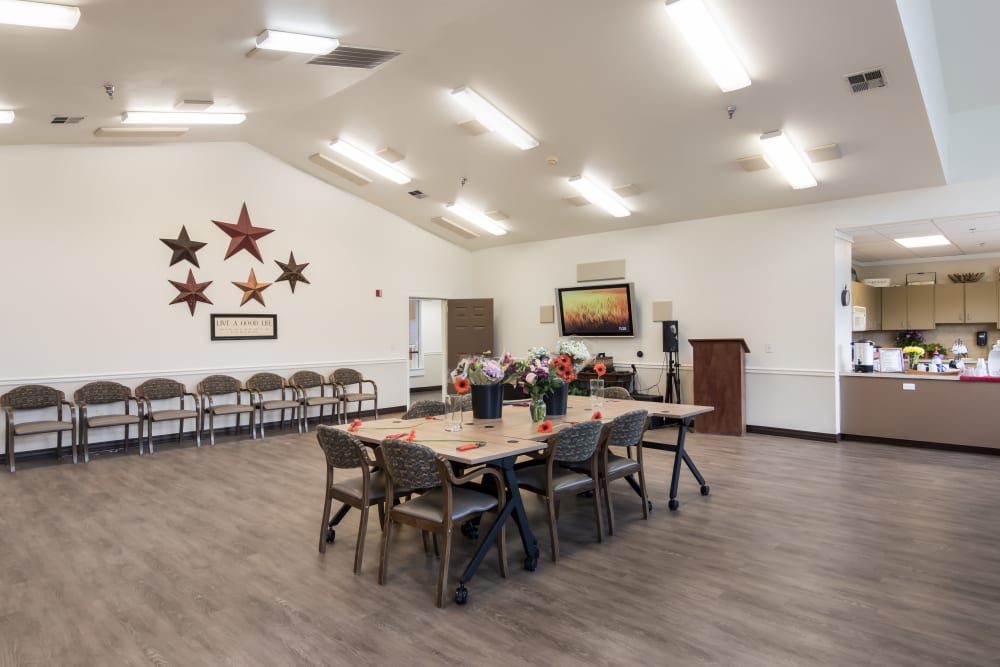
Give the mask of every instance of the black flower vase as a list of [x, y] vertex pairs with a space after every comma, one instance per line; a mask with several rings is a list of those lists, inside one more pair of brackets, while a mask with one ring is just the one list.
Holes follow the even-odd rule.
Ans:
[[552, 392], [545, 394], [546, 412], [548, 416], [564, 416], [567, 411], [568, 394], [569, 386], [567, 382], [563, 382]]
[[498, 419], [502, 417], [503, 394], [503, 385], [499, 383], [495, 384], [471, 385], [472, 409], [474, 419]]

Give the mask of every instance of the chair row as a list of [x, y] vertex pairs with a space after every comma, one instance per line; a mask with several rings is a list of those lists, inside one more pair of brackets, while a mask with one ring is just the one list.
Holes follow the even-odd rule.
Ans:
[[[369, 448], [346, 431], [323, 425], [317, 428], [317, 439], [327, 461], [327, 480], [318, 551], [325, 552], [327, 543], [333, 542], [335, 526], [352, 506], [361, 511], [354, 563], [355, 575], [361, 571], [369, 507], [377, 504], [383, 533], [378, 580], [385, 584], [393, 523], [413, 525], [425, 533], [429, 531], [435, 534], [434, 548], [438, 553], [437, 534], [443, 537], [437, 588], [437, 605], [444, 606], [453, 525], [478, 517], [485, 512], [500, 513], [507, 499], [502, 476], [490, 467], [479, 468], [459, 477], [450, 462], [422, 444], [392, 439], [384, 440], [371, 457]], [[616, 479], [627, 478], [641, 500], [643, 519], [648, 518], [649, 507], [641, 447], [648, 422], [647, 410], [633, 410], [605, 424], [598, 421], [582, 422], [565, 428], [540, 448], [532, 463], [517, 469], [518, 488], [540, 495], [546, 500], [553, 562], [558, 560], [557, 508], [560, 497], [591, 491], [593, 495], [598, 541], [603, 541], [605, 512], [608, 520], [608, 533], [613, 535], [615, 523], [609, 483]], [[414, 403], [408, 412], [412, 417], [429, 416], [436, 401]], [[501, 575], [506, 576], [506, 549], [503, 529], [497, 539]], [[336, 482], [335, 469], [359, 469], [362, 475]], [[466, 484], [484, 476], [492, 477], [492, 484], [474, 489]], [[332, 519], [330, 515], [334, 499], [344, 504]]]
[[[308, 431], [308, 408], [319, 407], [319, 421], [323, 420], [326, 406], [331, 406], [330, 417], [344, 422], [348, 404], [356, 402], [359, 416], [363, 402], [372, 401], [377, 418], [378, 386], [353, 369], [337, 369], [327, 377], [310, 370], [300, 370], [286, 379], [274, 373], [257, 373], [244, 382], [227, 375], [211, 375], [199, 382], [195, 393], [189, 392], [184, 384], [169, 378], [156, 378], [145, 381], [133, 390], [117, 382], [101, 380], [89, 383], [76, 390], [71, 404], [62, 391], [45, 385], [22, 385], [0, 396], [0, 405], [5, 413], [5, 452], [10, 473], [15, 471], [15, 438], [19, 436], [55, 433], [57, 437], [57, 457], [62, 458], [63, 434], [68, 432], [71, 440], [73, 463], [78, 461], [77, 445], [82, 445], [84, 462], [89, 462], [89, 436], [93, 428], [124, 427], [125, 448], [130, 443], [130, 427], [136, 426], [139, 454], [143, 454], [144, 429], [149, 449], [153, 454], [153, 424], [177, 420], [179, 442], [184, 431], [184, 422], [189, 419], [194, 421], [196, 444], [200, 447], [207, 420], [210, 443], [214, 445], [214, 420], [216, 416], [235, 416], [238, 433], [243, 415], [247, 415], [252, 438], [264, 437], [264, 412], [280, 411], [280, 425], [284, 425], [287, 410], [300, 431]], [[29, 411], [44, 411], [41, 419], [32, 415], [22, 418]]]

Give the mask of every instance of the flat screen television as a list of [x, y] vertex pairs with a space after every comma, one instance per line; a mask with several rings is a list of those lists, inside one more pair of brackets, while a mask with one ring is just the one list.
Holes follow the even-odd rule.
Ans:
[[566, 336], [597, 337], [631, 337], [635, 335], [632, 289], [632, 283], [618, 283], [577, 287], [557, 288], [557, 299], [559, 310], [561, 335]]

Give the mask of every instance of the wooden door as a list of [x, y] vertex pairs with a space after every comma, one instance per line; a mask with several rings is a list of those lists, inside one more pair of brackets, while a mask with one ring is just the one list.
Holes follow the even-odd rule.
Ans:
[[965, 323], [965, 286], [954, 282], [953, 284], [941, 284], [935, 285], [935, 317], [936, 323]]
[[882, 328], [885, 330], [903, 330], [907, 328], [906, 321], [906, 288], [902, 287], [888, 287], [882, 289]]
[[965, 323], [993, 323], [998, 321], [997, 298], [997, 283], [993, 282], [964, 283], [965, 293], [965, 308], [966, 316]]
[[492, 354], [493, 346], [493, 299], [448, 299], [447, 304], [447, 349], [448, 371], [454, 369], [461, 358], [470, 355]]
[[907, 307], [907, 329], [932, 329], [936, 327], [934, 312], [934, 293], [935, 285], [910, 285], [906, 287]]

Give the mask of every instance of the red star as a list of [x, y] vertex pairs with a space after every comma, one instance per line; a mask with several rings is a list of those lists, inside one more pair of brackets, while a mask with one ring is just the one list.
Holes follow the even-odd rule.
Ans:
[[194, 316], [197, 302], [212, 303], [204, 294], [204, 291], [212, 282], [197, 283], [193, 276], [193, 271], [189, 269], [187, 282], [183, 283], [171, 280], [169, 281], [179, 292], [178, 296], [170, 303], [171, 305], [183, 302], [188, 304], [192, 316]]
[[214, 221], [211, 221], [232, 238], [224, 259], [229, 258], [241, 250], [246, 250], [260, 261], [263, 262], [261, 254], [256, 241], [275, 230], [252, 226], [246, 205], [244, 202], [237, 224]]

